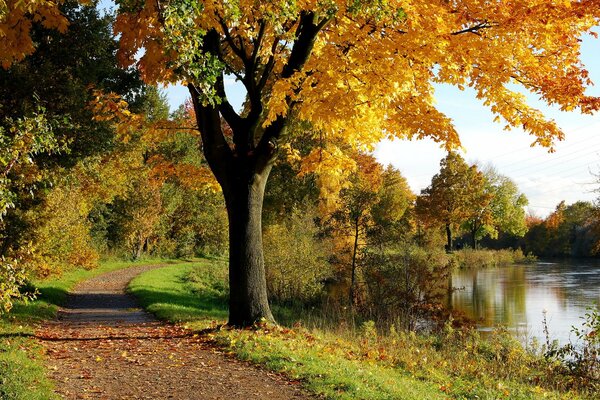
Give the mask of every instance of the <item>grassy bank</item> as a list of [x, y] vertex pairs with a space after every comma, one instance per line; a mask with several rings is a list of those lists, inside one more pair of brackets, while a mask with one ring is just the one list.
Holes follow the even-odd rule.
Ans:
[[525, 255], [520, 249], [514, 250], [507, 249], [499, 250], [477, 249], [462, 249], [464, 250], [453, 251], [452, 256], [453, 260], [459, 268], [491, 268], [515, 264], [519, 264], [532, 263], [538, 260], [534, 255]]
[[52, 390], [52, 385], [47, 378], [43, 365], [43, 355], [40, 347], [33, 338], [37, 326], [44, 321], [55, 317], [59, 305], [64, 304], [68, 293], [78, 282], [88, 279], [106, 272], [129, 267], [157, 263], [175, 263], [171, 260], [146, 260], [138, 262], [113, 261], [101, 263], [100, 267], [90, 270], [80, 269], [68, 271], [60, 276], [53, 276], [47, 279], [35, 281], [33, 285], [39, 290], [40, 294], [36, 300], [27, 303], [17, 302], [10, 313], [0, 316], [0, 400], [46, 400], [57, 399]]
[[179, 269], [166, 268], [147, 272], [135, 279], [130, 286], [130, 291], [140, 298], [147, 308], [163, 319], [183, 323], [194, 330], [213, 329], [209, 334], [215, 343], [242, 359], [261, 364], [272, 370], [285, 373], [290, 379], [300, 381], [310, 390], [331, 399], [434, 399], [438, 398], [475, 399], [597, 398], [598, 393], [588, 388], [577, 388], [569, 377], [558, 375], [558, 367], [527, 351], [506, 332], [498, 332], [484, 341], [475, 332], [454, 330], [449, 327], [439, 335], [426, 337], [392, 329], [388, 332], [378, 332], [373, 323], [365, 323], [357, 329], [351, 328], [341, 320], [336, 331], [302, 327], [302, 319], [289, 327], [260, 326], [247, 330], [217, 329], [226, 317], [225, 301], [227, 294], [225, 283], [226, 265], [221, 262], [207, 260]]

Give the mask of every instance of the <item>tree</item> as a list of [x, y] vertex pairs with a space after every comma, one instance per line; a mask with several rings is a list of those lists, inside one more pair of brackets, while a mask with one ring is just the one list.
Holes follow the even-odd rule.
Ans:
[[473, 246], [477, 245], [475, 239], [476, 232], [490, 219], [490, 211], [486, 208], [492, 198], [485, 191], [483, 174], [474, 166], [469, 167], [462, 157], [456, 152], [448, 152], [447, 156], [440, 161], [440, 172], [433, 177], [430, 185], [422, 191], [416, 202], [416, 213], [425, 225], [434, 226], [441, 224], [445, 228], [446, 236], [446, 249], [450, 252], [453, 248], [453, 231], [463, 223], [467, 223], [473, 239]]
[[374, 222], [375, 229], [371, 229], [370, 236], [372, 241], [376, 241], [380, 244], [398, 242], [402, 240], [407, 233], [413, 229], [411, 212], [414, 207], [415, 196], [411, 190], [407, 181], [399, 170], [388, 164], [382, 175], [382, 183], [378, 195], [378, 202], [373, 206], [371, 211]]
[[[350, 239], [350, 271], [349, 302], [352, 306], [356, 304], [358, 299], [357, 284], [357, 269], [359, 265], [361, 256], [359, 249], [366, 244], [367, 235], [373, 223], [372, 209], [379, 199], [378, 194], [382, 185], [383, 169], [372, 156], [361, 154], [356, 154], [357, 169], [350, 177], [348, 187], [341, 190], [338, 207], [332, 214], [329, 222], [338, 237]], [[344, 245], [346, 240], [342, 239]]]
[[479, 240], [485, 227], [493, 224], [493, 214], [490, 206], [494, 197], [493, 193], [489, 190], [486, 178], [482, 172], [478, 170], [476, 165], [472, 165], [467, 172], [466, 178], [467, 190], [465, 200], [468, 203], [465, 205], [466, 217], [465, 224], [471, 236], [471, 244], [473, 249], [477, 249]]
[[[273, 319], [267, 301], [261, 234], [261, 212], [263, 193], [278, 148], [286, 139], [286, 128], [291, 114], [312, 122], [327, 141], [336, 139], [355, 147], [370, 146], [385, 137], [420, 138], [428, 136], [451, 147], [460, 142], [449, 118], [435, 109], [433, 98], [433, 82], [473, 87], [479, 97], [509, 127], [521, 127], [535, 136], [535, 143], [547, 146], [564, 135], [559, 128], [527, 103], [510, 85], [515, 82], [564, 110], [578, 109], [588, 113], [599, 108], [600, 100], [583, 94], [590, 81], [579, 60], [580, 37], [596, 26], [600, 11], [595, 1], [543, 2], [528, 0], [485, 3], [469, 0], [459, 2], [433, 1], [298, 1], [258, 2], [254, 1], [120, 0], [116, 28], [120, 36], [120, 58], [125, 65], [137, 64], [148, 82], [186, 81], [193, 99], [206, 158], [223, 191], [230, 221], [230, 325], [247, 325], [263, 318]], [[224, 90], [225, 75], [235, 76], [247, 89], [248, 107], [243, 115], [235, 112]], [[2, 25], [3, 34], [18, 22], [33, 15], [17, 10], [10, 13], [11, 24]], [[223, 134], [221, 117], [234, 132], [230, 142]], [[6, 45], [13, 53], [23, 51], [15, 41]], [[32, 2], [33, 13], [41, 10], [41, 0]], [[143, 57], [135, 58], [141, 48], [145, 50]]]
[[487, 227], [488, 234], [492, 237], [497, 238], [499, 231], [517, 237], [523, 237], [527, 231], [526, 215], [524, 207], [528, 205], [528, 200], [524, 194], [520, 193], [515, 182], [509, 178], [500, 174], [493, 168], [487, 168], [484, 172], [487, 184], [487, 189], [492, 195], [492, 199], [489, 205], [491, 211], [493, 223], [492, 226]]
[[[118, 68], [116, 56], [117, 44], [112, 34], [112, 16], [103, 16], [92, 6], [81, 6], [75, 1], [7, 1], [8, 7], [11, 11], [5, 19], [0, 20], [0, 38], [4, 34], [0, 46], [24, 46], [24, 41], [12, 42], [26, 31], [28, 36], [36, 46], [36, 53], [23, 52], [5, 69], [0, 69], [0, 128], [6, 132], [6, 139], [18, 143], [18, 135], [10, 131], [11, 121], [36, 121], [42, 109], [47, 126], [51, 128], [53, 139], [59, 151], [37, 151], [28, 154], [30, 171], [35, 170], [37, 183], [12, 187], [12, 206], [0, 224], [1, 255], [6, 255], [7, 249], [16, 249], [33, 240], [33, 232], [40, 223], [42, 218], [33, 218], [27, 211], [40, 206], [52, 186], [56, 187], [69, 171], [82, 159], [93, 156], [104, 156], [121, 144], [115, 137], [115, 131], [106, 123], [94, 120], [87, 103], [93, 98], [89, 86], [120, 94], [133, 105], [145, 97], [143, 84], [137, 71]], [[38, 128], [29, 130], [29, 143], [45, 143], [47, 130]], [[62, 20], [69, 29], [64, 33], [54, 30], [53, 20]], [[21, 26], [23, 31], [10, 33], [6, 31]], [[8, 178], [19, 175], [12, 172]], [[1, 52], [1, 58], [9, 53]], [[10, 21], [17, 25], [6, 25]]]
[[524, 194], [519, 193], [517, 185], [509, 178], [499, 174], [493, 167], [489, 166], [483, 172], [483, 185], [475, 185], [476, 190], [470, 197], [472, 202], [471, 207], [474, 212], [465, 224], [471, 236], [473, 247], [477, 247], [478, 241], [488, 236], [496, 240], [500, 232], [513, 237], [523, 237], [527, 230], [524, 207], [529, 203]]

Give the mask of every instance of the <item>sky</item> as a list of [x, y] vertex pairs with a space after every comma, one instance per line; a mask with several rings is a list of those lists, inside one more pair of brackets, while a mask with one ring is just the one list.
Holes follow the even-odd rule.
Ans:
[[[556, 121], [566, 134], [565, 140], [556, 144], [554, 154], [542, 147], [529, 147], [534, 139], [519, 129], [504, 131], [502, 124], [492, 122], [494, 118], [488, 108], [484, 107], [471, 90], [461, 91], [450, 86], [436, 86], [437, 108], [453, 119], [462, 143], [462, 154], [468, 162], [494, 166], [500, 174], [510, 177], [529, 200], [528, 211], [543, 218], [553, 211], [562, 199], [569, 205], [579, 200], [594, 201], [600, 194], [595, 192], [600, 186], [596, 175], [600, 175], [600, 113], [590, 116], [573, 112], [567, 113], [548, 106], [533, 97], [529, 97], [530, 104], [542, 110], [546, 116]], [[413, 191], [417, 194], [430, 184], [432, 176], [439, 171], [439, 163], [446, 153], [430, 140], [426, 139], [418, 141], [383, 141], [376, 147], [375, 156], [384, 165], [390, 164], [399, 169], [407, 179]], [[600, 40], [584, 36], [582, 48], [582, 60], [596, 86], [590, 88], [587, 94], [600, 96]], [[189, 95], [186, 88], [179, 86], [166, 87], [166, 93], [171, 109], [177, 108]], [[239, 107], [243, 101], [244, 93], [240, 83], [227, 78], [226, 91], [233, 105]], [[101, 7], [111, 4], [110, 0], [101, 0]]]

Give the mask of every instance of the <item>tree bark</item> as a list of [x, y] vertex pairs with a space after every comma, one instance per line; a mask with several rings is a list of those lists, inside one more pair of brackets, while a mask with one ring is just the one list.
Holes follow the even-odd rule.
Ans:
[[446, 247], [447, 246], [446, 250], [447, 252], [451, 252], [453, 248], [452, 237], [451, 227], [450, 224], [446, 224], [446, 229], [447, 243]]
[[268, 302], [262, 240], [262, 209], [265, 186], [270, 168], [260, 173], [254, 173], [249, 177], [238, 176], [228, 186], [224, 192], [228, 214], [229, 224], [229, 282], [230, 288], [229, 311], [229, 325], [241, 327], [251, 325], [262, 320], [274, 321]]
[[353, 307], [356, 302], [356, 263], [358, 247], [359, 231], [359, 219], [357, 218], [354, 222], [355, 228], [353, 249], [351, 267], [351, 281], [349, 293], [350, 306]]

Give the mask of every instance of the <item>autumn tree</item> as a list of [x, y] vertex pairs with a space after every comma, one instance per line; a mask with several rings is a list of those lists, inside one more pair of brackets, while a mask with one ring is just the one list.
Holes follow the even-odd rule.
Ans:
[[412, 212], [414, 207], [415, 196], [409, 186], [408, 182], [399, 170], [390, 165], [383, 170], [382, 177], [382, 183], [378, 193], [378, 199], [371, 212], [374, 222], [374, 228], [370, 231], [371, 240], [374, 244], [385, 245], [383, 244], [398, 242], [405, 239], [407, 235], [411, 233], [414, 227], [413, 224]]
[[379, 201], [378, 194], [382, 184], [383, 167], [371, 156], [361, 153], [354, 155], [358, 169], [350, 175], [348, 184], [340, 193], [337, 207], [326, 220], [325, 224], [339, 244], [340, 253], [347, 253], [342, 249], [349, 249], [349, 258], [347, 262], [350, 274], [349, 291], [349, 301], [351, 305], [356, 304], [358, 299], [357, 285], [358, 273], [357, 269], [360, 263], [361, 254], [360, 249], [366, 245], [368, 233], [374, 222], [372, 213], [374, 205]]
[[483, 174], [474, 166], [469, 166], [457, 152], [448, 152], [447, 156], [440, 161], [440, 172], [433, 177], [430, 186], [423, 190], [417, 198], [416, 205], [416, 213], [426, 226], [434, 227], [440, 225], [444, 227], [446, 234], [446, 249], [450, 252], [453, 248], [453, 239], [456, 229], [466, 222], [474, 239], [478, 229], [490, 219], [490, 212], [487, 206], [492, 198], [485, 191]]
[[[310, 121], [323, 132], [323, 140], [337, 139], [353, 146], [371, 146], [385, 137], [410, 138], [430, 137], [451, 147], [458, 144], [458, 136], [450, 120], [434, 107], [434, 82], [473, 87], [478, 97], [509, 127], [522, 127], [535, 137], [534, 142], [550, 147], [554, 139], [564, 136], [556, 124], [531, 107], [512, 85], [516, 83], [563, 110], [578, 110], [589, 113], [599, 108], [599, 100], [585, 95], [584, 90], [591, 83], [579, 59], [580, 37], [596, 26], [600, 12], [596, 1], [541, 2], [532, 0], [486, 3], [468, 0], [458, 2], [436, 1], [302, 1], [262, 2], [252, 1], [120, 0], [116, 28], [121, 42], [120, 59], [126, 65], [136, 64], [148, 82], [186, 81], [193, 99], [206, 158], [224, 192], [230, 223], [230, 325], [246, 325], [263, 318], [272, 319], [267, 299], [261, 236], [261, 211], [264, 188], [278, 149], [287, 139], [286, 128], [291, 114]], [[11, 1], [1, 29], [4, 65], [32, 50], [26, 23], [41, 13], [55, 12], [58, 1]], [[224, 88], [226, 75], [234, 76], [246, 88], [249, 106], [241, 116], [231, 105]], [[233, 131], [232, 143], [223, 136], [221, 117]], [[48, 24], [64, 30], [64, 22], [52, 14]]]
[[580, 201], [568, 205], [562, 200], [547, 218], [532, 225], [525, 238], [525, 247], [539, 256], [552, 256], [588, 257], [597, 254], [597, 244], [599, 237], [596, 225], [597, 223], [598, 208], [590, 202]]
[[[16, 43], [11, 42], [26, 31], [37, 51], [31, 54], [27, 51], [0, 70], [0, 123], [7, 135], [6, 139], [16, 143], [37, 144], [38, 150], [32, 153], [22, 152], [22, 156], [28, 155], [28, 174], [18, 173], [13, 169], [8, 178], [19, 176], [35, 177], [36, 184], [14, 185], [10, 188], [13, 204], [0, 224], [0, 236], [4, 255], [10, 249], [17, 249], [27, 243], [34, 241], [35, 231], [45, 219], [32, 209], [39, 210], [50, 187], [59, 187], [71, 169], [85, 158], [96, 157], [96, 161], [119, 146], [114, 130], [106, 123], [94, 120], [92, 112], [87, 106], [92, 97], [90, 85], [119, 94], [129, 100], [132, 106], [144, 95], [144, 86], [137, 71], [118, 68], [116, 56], [117, 44], [112, 34], [112, 18], [99, 13], [93, 6], [82, 6], [75, 1], [9, 2], [10, 14], [0, 22], [0, 37], [4, 31], [7, 35], [0, 46], [25, 45], [22, 40]], [[8, 126], [14, 121], [38, 121], [40, 113], [42, 109], [44, 118], [60, 151], [39, 151], [39, 145], [47, 139], [47, 129], [30, 128], [24, 141]], [[55, 29], [53, 18], [59, 22], [69, 29], [63, 33]], [[21, 32], [6, 31], [21, 26]], [[11, 20], [15, 25], [3, 25]], [[3, 57], [10, 53], [0, 52]], [[35, 7], [42, 7], [38, 13]], [[88, 160], [88, 166], [95, 162]]]

